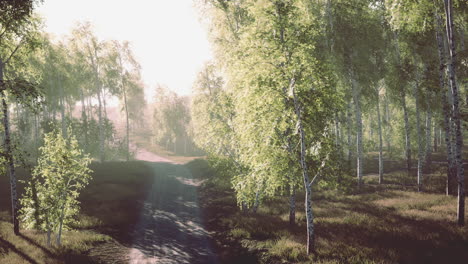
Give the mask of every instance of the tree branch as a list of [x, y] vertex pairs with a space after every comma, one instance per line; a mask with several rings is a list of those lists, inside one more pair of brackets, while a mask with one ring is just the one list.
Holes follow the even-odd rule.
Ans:
[[24, 37], [25, 36], [23, 36], [18, 44], [8, 58], [4, 63], [4, 65], [8, 64], [8, 63], [10, 60], [18, 50], [23, 43]]

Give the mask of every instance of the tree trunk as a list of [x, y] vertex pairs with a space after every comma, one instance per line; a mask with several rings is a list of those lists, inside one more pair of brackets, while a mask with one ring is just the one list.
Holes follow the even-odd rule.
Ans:
[[418, 192], [421, 192], [423, 187], [422, 182], [422, 166], [423, 160], [421, 134], [420, 119], [419, 102], [417, 90], [418, 86], [417, 82], [414, 86], [414, 94], [416, 106], [415, 105], [416, 111], [416, 128], [417, 132], [418, 148], [418, 153], [417, 174], [417, 178]]
[[453, 13], [452, 0], [444, 0], [444, 3], [446, 15], [446, 29], [449, 46], [449, 61], [448, 65], [450, 81], [450, 86], [453, 98], [452, 103], [452, 116], [455, 127], [454, 135], [455, 133], [455, 140], [454, 144], [456, 172], [458, 183], [458, 204], [457, 213], [458, 225], [464, 226], [465, 204], [464, 176], [462, 158], [463, 137], [462, 132], [459, 104], [459, 95], [456, 80], [455, 66], [456, 64], [456, 56], [455, 43], [453, 31], [454, 26], [453, 23]]
[[411, 165], [411, 151], [410, 132], [410, 127], [408, 117], [408, 113], [406, 103], [406, 96], [405, 92], [403, 92], [402, 99], [402, 105], [404, 114], [405, 134], [405, 152], [407, 167], [407, 171], [408, 175], [410, 175], [412, 163]]
[[431, 100], [428, 98], [432, 96], [430, 91], [428, 97], [427, 101], [427, 105], [428, 107], [426, 117], [426, 136], [425, 157], [425, 162], [424, 166], [428, 169], [431, 167], [432, 151], [432, 123], [432, 113], [431, 104], [430, 106]]
[[81, 90], [81, 96], [82, 110], [82, 114], [84, 133], [84, 148], [87, 153], [89, 143], [88, 140], [88, 119], [87, 114], [86, 107], [83, 90]]
[[362, 184], [363, 166], [363, 157], [362, 134], [362, 115], [360, 105], [360, 90], [355, 80], [353, 78], [352, 83], [353, 99], [355, 107], [356, 124], [357, 136], [356, 135], [357, 141], [356, 139], [357, 147], [357, 172], [358, 188], [360, 188]]
[[8, 106], [6, 100], [5, 89], [4, 84], [3, 73], [4, 63], [0, 58], [0, 94], [2, 102], [4, 134], [5, 153], [8, 166], [8, 170], [10, 177], [10, 184], [12, 212], [12, 220], [14, 228], [14, 234], [19, 236], [18, 206], [17, 194], [16, 185], [16, 176], [15, 171], [14, 160], [11, 143], [8, 110]]
[[258, 209], [260, 201], [260, 190], [261, 192], [260, 188], [258, 188], [255, 195], [255, 199], [252, 209], [253, 213], [256, 213]]
[[298, 124], [298, 131], [300, 135], [300, 141], [301, 145], [300, 154], [300, 163], [302, 170], [305, 192], [306, 192], [305, 199], [305, 208], [307, 227], [307, 253], [308, 255], [315, 252], [314, 227], [314, 217], [312, 209], [312, 201], [311, 197], [312, 193], [311, 183], [307, 166], [306, 159], [306, 152], [305, 135], [302, 124], [301, 109], [294, 90], [293, 89], [294, 106]]
[[348, 147], [347, 151], [348, 151], [347, 155], [348, 169], [351, 170], [352, 151], [350, 150], [352, 149], [351, 132], [352, 123], [351, 118], [351, 106], [349, 100], [347, 103], [347, 145]]
[[335, 113], [334, 121], [335, 127], [335, 144], [337, 148], [339, 147], [340, 143], [339, 126], [338, 113]]
[[67, 138], [67, 127], [65, 114], [64, 95], [63, 86], [61, 81], [59, 81], [59, 85], [60, 85], [59, 89], [60, 95], [60, 104], [61, 118], [62, 136], [65, 138]]
[[101, 91], [101, 87], [98, 86], [97, 97], [98, 95], [98, 111], [99, 131], [99, 152], [100, 162], [104, 162], [105, 161], [104, 144], [104, 129], [103, 125], [102, 108]]
[[[9, 120], [8, 105], [7, 106], [4, 90], [1, 90], [2, 101], [3, 113], [3, 120], [5, 145], [5, 149], [6, 153], [5, 153], [8, 166], [8, 170], [10, 177], [11, 202], [12, 208], [12, 220], [14, 228], [14, 234], [19, 235], [18, 205], [17, 190], [16, 184], [17, 182], [14, 162], [13, 151], [11, 143]], [[3, 85], [3, 77], [1, 81]]]
[[447, 153], [447, 170], [446, 191], [446, 195], [450, 195], [454, 193], [452, 188], [453, 182], [455, 176], [454, 169], [455, 168], [453, 154], [453, 148], [451, 140], [452, 136], [451, 122], [450, 118], [451, 114], [447, 93], [449, 92], [445, 87], [445, 59], [444, 40], [442, 32], [442, 23], [441, 18], [437, 12], [435, 12], [436, 28], [436, 38], [438, 46], [439, 66], [439, 84], [442, 97], [443, 112], [444, 130], [444, 140], [446, 145]]
[[52, 228], [48, 227], [47, 232], [47, 246], [50, 247], [51, 245], [51, 229]]
[[379, 184], [383, 184], [384, 179], [383, 176], [383, 165], [384, 167], [383, 160], [383, 148], [382, 129], [381, 123], [380, 106], [380, 99], [379, 90], [377, 87], [377, 110], [378, 124], [379, 144]]
[[[434, 133], [433, 146], [433, 150], [436, 154], [438, 151], [438, 143], [439, 133], [438, 135], [439, 130], [438, 128], [437, 121], [435, 121], [434, 124]], [[438, 119], [437, 117], [436, 120]]]
[[[129, 118], [128, 107], [126, 91], [125, 87], [123, 87], [124, 105], [125, 112], [126, 118], [126, 159], [128, 162], [130, 158], [129, 155], [130, 151], [129, 134]], [[122, 81], [123, 83], [123, 80]]]
[[388, 99], [387, 90], [384, 98], [385, 110], [385, 125], [387, 150], [388, 154], [387, 156], [389, 156], [391, 151], [390, 132], [390, 113]]
[[[59, 220], [59, 228], [57, 236], [56, 243], [59, 246], [61, 246], [61, 239], [63, 224], [64, 217], [65, 211], [65, 204], [63, 204], [61, 210], [62, 208], [61, 214]], [[65, 196], [64, 203], [66, 202], [66, 198]]]
[[290, 190], [289, 209], [289, 223], [292, 227], [293, 226], [295, 225], [296, 211], [296, 190], [294, 184], [291, 184]]

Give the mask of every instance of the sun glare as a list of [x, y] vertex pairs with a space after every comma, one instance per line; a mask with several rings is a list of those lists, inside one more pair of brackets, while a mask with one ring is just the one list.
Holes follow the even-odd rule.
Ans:
[[47, 0], [37, 8], [38, 13], [45, 18], [46, 31], [58, 37], [68, 34], [76, 23], [82, 21], [89, 21], [93, 24], [96, 35], [101, 39], [106, 40], [114, 39], [119, 40], [127, 40], [131, 42], [133, 50], [142, 67], [142, 76], [145, 83], [145, 97], [151, 101], [154, 96], [154, 88], [156, 84], [163, 84], [180, 95], [186, 95], [190, 93], [192, 84], [203, 63], [212, 57], [206, 33], [199, 21], [197, 11], [192, 0], [164, 1], [136, 0], [132, 1], [114, 0], [103, 0], [97, 1], [91, 0], [73, 1]]

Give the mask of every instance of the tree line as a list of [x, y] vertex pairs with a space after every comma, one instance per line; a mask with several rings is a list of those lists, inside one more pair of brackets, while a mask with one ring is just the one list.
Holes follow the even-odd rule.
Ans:
[[[131, 156], [130, 141], [130, 130], [136, 125], [143, 122], [145, 102], [141, 68], [134, 55], [129, 41], [100, 40], [93, 31], [93, 27], [89, 22], [77, 23], [69, 34], [59, 39], [42, 31], [42, 18], [33, 13], [34, 7], [42, 1], [0, 1], [0, 93], [2, 113], [2, 134], [1, 159], [4, 170], [10, 177], [12, 216], [15, 234], [19, 235], [19, 205], [17, 191], [16, 167], [20, 166], [33, 169], [32, 185], [28, 185], [22, 208], [22, 220], [28, 226], [41, 227], [49, 232], [59, 230], [57, 243], [60, 243], [61, 229], [77, 211], [77, 192], [87, 184], [89, 171], [86, 167], [92, 157], [101, 162], [118, 159], [130, 160]], [[118, 100], [121, 107], [117, 111], [124, 115], [124, 133], [118, 134], [115, 126], [108, 113], [110, 100]], [[37, 215], [44, 208], [55, 209], [44, 216]], [[52, 197], [62, 197], [53, 203]], [[28, 207], [32, 202], [37, 207]], [[42, 204], [40, 211], [36, 205]], [[28, 216], [36, 216], [33, 220]]]
[[[346, 0], [331, 1], [277, 0], [240, 0], [236, 1], [208, 0], [197, 3], [208, 27], [216, 58], [205, 65], [194, 85], [191, 113], [196, 143], [209, 154], [210, 163], [230, 181], [237, 195], [237, 200], [241, 209], [256, 211], [262, 200], [277, 194], [288, 194], [290, 198], [290, 224], [295, 223], [295, 196], [300, 187], [305, 193], [305, 210], [307, 225], [307, 253], [314, 252], [314, 218], [311, 198], [315, 190], [345, 188], [354, 183], [357, 190], [361, 189], [366, 162], [373, 162], [367, 152], [378, 152], [379, 183], [385, 183], [384, 159], [404, 160], [407, 173], [413, 178], [419, 192], [425, 189], [424, 174], [431, 170], [432, 152], [443, 150], [447, 164], [447, 196], [458, 192], [457, 223], [464, 226], [464, 211], [465, 191], [462, 152], [463, 134], [466, 130], [468, 97], [466, 82], [468, 69], [464, 35], [467, 24], [467, 1], [446, 0], [442, 1]], [[355, 181], [347, 176], [356, 173]]]

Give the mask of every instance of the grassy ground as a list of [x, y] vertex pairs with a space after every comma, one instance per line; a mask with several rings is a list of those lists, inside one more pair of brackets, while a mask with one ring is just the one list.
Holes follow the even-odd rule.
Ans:
[[[127, 249], [131, 242], [130, 232], [137, 220], [142, 203], [145, 197], [145, 192], [153, 178], [153, 171], [143, 162], [137, 161], [133, 162], [108, 162], [101, 164], [92, 164], [93, 174], [93, 179], [80, 196], [82, 210], [78, 218], [78, 223], [73, 227], [76, 231], [66, 231], [63, 235], [63, 247], [46, 247], [45, 233], [28, 230], [21, 230], [21, 236], [15, 236], [12, 231], [10, 207], [8, 179], [4, 177], [0, 178], [0, 263], [14, 264], [19, 263], [42, 263], [46, 264], [63, 263], [126, 263]], [[28, 172], [19, 169], [19, 178], [28, 179]], [[21, 185], [18, 192], [22, 192]]]
[[386, 175], [386, 185], [378, 185], [378, 175], [370, 174], [365, 177], [365, 186], [359, 194], [348, 194], [336, 192], [313, 192], [313, 205], [315, 217], [317, 254], [310, 256], [306, 255], [305, 218], [303, 203], [304, 195], [297, 195], [297, 226], [289, 226], [288, 197], [277, 197], [268, 201], [260, 207], [258, 213], [243, 214], [237, 208], [233, 191], [213, 179], [214, 172], [203, 166], [203, 161], [198, 160], [187, 164], [194, 174], [209, 178], [202, 187], [200, 196], [207, 227], [214, 235], [217, 250], [222, 263], [380, 263], [468, 263], [468, 227], [459, 228], [455, 223], [456, 215], [456, 197], [448, 197], [442, 194], [445, 181], [442, 170], [435, 168], [433, 173], [425, 175], [426, 193], [416, 193], [415, 176], [408, 177], [405, 171], [394, 170]]

